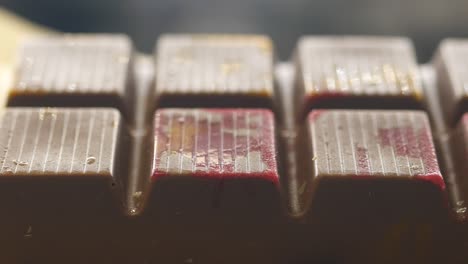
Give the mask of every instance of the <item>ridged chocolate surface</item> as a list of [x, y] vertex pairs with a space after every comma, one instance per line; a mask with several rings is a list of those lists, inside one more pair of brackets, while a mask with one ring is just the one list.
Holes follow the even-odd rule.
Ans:
[[165, 35], [158, 40], [157, 57], [158, 64], [156, 80], [158, 94], [244, 94], [271, 96], [273, 92], [273, 58], [272, 43], [268, 37], [257, 35]]
[[309, 116], [309, 126], [312, 148], [313, 176], [318, 177], [366, 177], [370, 176], [381, 177], [402, 177], [423, 179], [432, 182], [443, 190], [445, 186], [439, 168], [432, 139], [430, 127], [425, 113], [417, 111], [387, 111], [315, 110]]
[[97, 94], [115, 94], [123, 97], [127, 85], [132, 48], [131, 42], [125, 35], [109, 35], [103, 34], [89, 35], [72, 34], [66, 35], [43, 37], [32, 39], [25, 42], [20, 51], [15, 81], [11, 93], [16, 94], [86, 94], [90, 95]]
[[118, 111], [111, 109], [92, 109], [42, 108], [8, 108], [4, 113], [0, 123], [0, 145], [3, 149], [0, 161], [0, 176], [7, 176], [21, 175], [26, 176], [76, 176], [81, 175], [113, 177], [116, 155], [116, 150], [119, 138], [120, 115]]
[[448, 39], [443, 41], [439, 48], [434, 64], [438, 75], [439, 93], [442, 106], [446, 115], [445, 118], [448, 122], [449, 125], [454, 125], [457, 121], [464, 111], [468, 110], [468, 62], [468, 40], [460, 39]]
[[421, 84], [413, 49], [410, 41], [403, 38], [381, 37], [304, 37], [298, 43], [298, 59], [302, 72], [302, 81], [307, 94], [326, 93], [340, 93], [354, 95], [367, 95], [371, 94], [421, 96]]
[[215, 109], [211, 110], [205, 109], [188, 110], [176, 109], [166, 109], [156, 112], [155, 129], [155, 150], [153, 180], [163, 176], [176, 175], [188, 175], [208, 177], [259, 177], [278, 183], [277, 164], [273, 115], [269, 110], [230, 109], [223, 110]]

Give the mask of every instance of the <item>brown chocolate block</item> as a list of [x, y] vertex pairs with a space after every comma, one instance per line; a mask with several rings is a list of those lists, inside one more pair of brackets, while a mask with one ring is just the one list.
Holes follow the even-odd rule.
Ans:
[[88, 34], [68, 34], [56, 36], [49, 36], [31, 39], [25, 42], [20, 51], [14, 82], [11, 88], [8, 103], [11, 106], [88, 107], [111, 107], [118, 108], [124, 115], [128, 116], [132, 96], [131, 85], [132, 42], [125, 35]]
[[[0, 163], [0, 209], [5, 215], [0, 221], [4, 223], [13, 220], [11, 227], [21, 228], [21, 237], [31, 225], [34, 238], [38, 240], [50, 240], [68, 237], [71, 244], [75, 235], [90, 234], [92, 227], [102, 230], [112, 225], [103, 225], [104, 219], [113, 218], [116, 224], [123, 211], [122, 178], [125, 173], [125, 160], [121, 159], [124, 140], [120, 115], [116, 109], [96, 108], [77, 109], [73, 108], [7, 108], [0, 119], [0, 144], [3, 148]], [[10, 233], [16, 233], [15, 229], [11, 228]]]
[[[434, 197], [430, 199], [435, 201], [444, 197], [445, 184], [439, 168], [432, 139], [430, 127], [426, 114], [420, 111], [362, 110], [314, 110], [308, 117], [308, 124], [303, 133], [307, 143], [304, 148], [308, 155], [303, 164], [308, 167], [308, 173], [304, 173], [303, 190], [304, 203], [310, 204], [321, 193], [325, 195], [330, 187], [342, 189], [350, 194], [359, 191], [359, 189], [352, 190], [353, 185], [364, 187], [376, 195], [388, 195], [395, 190], [399, 195], [387, 197], [389, 201], [402, 202], [408, 199], [408, 204], [400, 204], [405, 207], [416, 201], [422, 202], [430, 197], [421, 196], [430, 194]], [[344, 194], [338, 199], [346, 198]], [[395, 209], [403, 209], [396, 205]], [[351, 201], [353, 197], [347, 197]], [[418, 206], [424, 206], [425, 202]]]
[[[119, 112], [113, 109], [99, 108], [7, 108], [3, 114], [0, 124], [2, 128], [0, 136], [0, 143], [3, 147], [3, 154], [1, 158], [0, 177], [3, 187], [17, 185], [21, 189], [9, 188], [12, 193], [27, 198], [33, 198], [31, 205], [37, 208], [42, 199], [51, 199], [50, 203], [42, 204], [46, 207], [59, 205], [74, 210], [70, 204], [66, 204], [62, 201], [70, 199], [78, 206], [85, 208], [96, 206], [105, 197], [109, 198], [114, 195], [118, 198], [121, 185], [121, 177], [126, 173], [122, 170], [120, 157], [122, 144], [122, 126]], [[108, 207], [114, 205], [114, 209], [120, 208], [121, 204], [112, 198], [112, 204], [98, 206]], [[94, 201], [92, 206], [83, 201]], [[87, 186], [94, 192], [84, 190]], [[25, 191], [29, 185], [31, 190]]]
[[[253, 213], [262, 211], [277, 214], [280, 208], [279, 195], [279, 178], [277, 164], [274, 120], [271, 112], [267, 110], [242, 109], [163, 109], [156, 112], [155, 119], [155, 134], [153, 172], [151, 178], [152, 192], [153, 198], [149, 201], [150, 205], [162, 208], [170, 208], [182, 215], [188, 214], [193, 210], [194, 216], [203, 215], [196, 208], [203, 210], [210, 214], [222, 213], [234, 214], [228, 210], [240, 209], [244, 213], [251, 209]], [[245, 217], [238, 214], [239, 218]]]
[[426, 114], [421, 111], [399, 110], [314, 110], [308, 117], [307, 122], [299, 137], [298, 148], [300, 152], [297, 190], [291, 194], [297, 197], [301, 207], [299, 215], [308, 225], [302, 229], [311, 237], [324, 238], [314, 240], [321, 248], [342, 254], [348, 261], [367, 260], [358, 263], [374, 263], [381, 259], [425, 259], [437, 250], [435, 234], [447, 219], [449, 212], [446, 197], [444, 180], [440, 172], [432, 139], [430, 127]]
[[408, 39], [395, 37], [326, 36], [328, 37], [304, 37], [299, 41], [295, 55], [296, 73], [296, 95], [297, 111], [301, 121], [311, 109], [324, 108], [332, 109], [336, 108], [343, 109], [355, 108], [360, 109], [414, 109], [423, 108], [423, 94], [419, 71], [412, 44]]
[[273, 49], [271, 41], [268, 37], [257, 35], [198, 35], [164, 35], [158, 40], [156, 54], [157, 65], [156, 86], [157, 105], [163, 107], [262, 107], [273, 108], [274, 87], [273, 80]]
[[[271, 236], [278, 233], [276, 229], [283, 215], [280, 193], [280, 178], [278, 170], [274, 118], [271, 111], [262, 109], [194, 109], [168, 108], [159, 110], [155, 113], [153, 168], [152, 174], [148, 178], [149, 193], [146, 199], [144, 218], [149, 219], [150, 229], [145, 232], [154, 232], [155, 239], [163, 239], [160, 246], [166, 246], [175, 243], [167, 252], [155, 252], [155, 254], [163, 254], [173, 250], [176, 256], [180, 256], [182, 251], [202, 247], [199, 252], [192, 254], [215, 257], [227, 256], [235, 252], [234, 257], [246, 254], [249, 246], [269, 248], [273, 240]], [[187, 247], [178, 251], [183, 245]]]
[[468, 111], [468, 65], [466, 61], [468, 58], [468, 40], [464, 39], [446, 39], [441, 43], [433, 61], [433, 63], [437, 73], [437, 79], [439, 96], [448, 126], [455, 126], [462, 115]]

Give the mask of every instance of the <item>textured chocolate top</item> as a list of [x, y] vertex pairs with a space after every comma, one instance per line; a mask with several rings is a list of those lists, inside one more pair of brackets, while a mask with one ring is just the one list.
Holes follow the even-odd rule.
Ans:
[[59, 94], [116, 94], [123, 95], [127, 84], [129, 65], [132, 49], [131, 41], [125, 35], [107, 35], [103, 34], [91, 35], [65, 35], [36, 38], [25, 42], [20, 52], [15, 82], [11, 93], [16, 94], [20, 93]]
[[461, 115], [468, 110], [468, 105], [466, 101], [468, 98], [468, 66], [467, 62], [468, 56], [468, 40], [458, 39], [448, 39], [443, 41], [439, 48], [434, 65], [437, 70], [439, 87], [439, 92], [442, 106], [446, 116], [447, 124], [452, 125], [456, 124]]
[[155, 117], [155, 150], [153, 180], [163, 176], [176, 175], [188, 175], [208, 177], [260, 177], [278, 183], [277, 162], [275, 144], [274, 120], [271, 112], [267, 110], [237, 109], [214, 110], [204, 109], [193, 110], [173, 109], [158, 110]]
[[406, 96], [418, 98], [422, 96], [421, 80], [418, 72], [418, 68], [411, 42], [407, 39], [394, 37], [352, 37], [348, 36], [340, 37], [303, 37], [298, 43], [296, 63], [299, 67], [299, 83], [304, 89], [306, 95], [324, 94], [339, 95], [349, 95], [364, 96], [368, 95], [391, 96]]
[[315, 110], [308, 116], [312, 148], [312, 159], [315, 177], [367, 177], [371, 176], [384, 177], [410, 177], [429, 181], [444, 189], [445, 185], [439, 169], [427, 116], [424, 112], [416, 111], [364, 111], [342, 110]]
[[272, 96], [273, 90], [273, 72], [272, 43], [268, 37], [256, 35], [164, 35], [158, 40], [157, 57], [157, 93], [162, 94], [166, 93], [199, 94], [251, 94]]
[[114, 176], [114, 170], [116, 151], [119, 136], [120, 116], [117, 110], [100, 108], [96, 109], [91, 108], [85, 109], [50, 108], [8, 108], [3, 115], [0, 122], [0, 144], [3, 149], [0, 161], [0, 176], [7, 176], [19, 175], [28, 176], [33, 176], [37, 175], [52, 176], [88, 175], [93, 176]]
[[448, 39], [449, 40], [444, 40], [439, 49], [439, 54], [445, 67], [446, 72], [439, 72], [439, 74], [447, 74], [449, 84], [448, 82], [446, 89], [452, 89], [455, 96], [459, 98], [462, 97], [468, 97], [468, 40]]

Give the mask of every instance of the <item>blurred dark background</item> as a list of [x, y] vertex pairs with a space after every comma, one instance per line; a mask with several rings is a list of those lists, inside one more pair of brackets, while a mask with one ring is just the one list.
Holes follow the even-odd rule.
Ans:
[[429, 60], [433, 51], [441, 39], [447, 37], [468, 37], [468, 1], [462, 0], [341, 0], [208, 0], [79, 0], [75, 1], [59, 0], [0, 0], [0, 4], [8, 9], [31, 20], [61, 31], [72, 32], [123, 32], [131, 35], [140, 51], [151, 52], [158, 34], [169, 32], [211, 32], [234, 33], [264, 33], [270, 35], [275, 42], [277, 50], [281, 59], [288, 59], [299, 36], [306, 34], [359, 34], [402, 35], [411, 37], [415, 43], [420, 62]]

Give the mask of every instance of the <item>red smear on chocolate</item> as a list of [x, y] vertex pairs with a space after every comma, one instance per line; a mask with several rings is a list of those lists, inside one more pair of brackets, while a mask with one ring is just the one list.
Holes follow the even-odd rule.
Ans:
[[[463, 116], [461, 122], [460, 120], [462, 126], [464, 137], [465, 142], [468, 142], [468, 113], [465, 113]], [[467, 146], [466, 152], [467, 156], [467, 161], [468, 159], [468, 144]]]
[[309, 115], [308, 116], [309, 123], [312, 123], [316, 121], [320, 116], [328, 111], [328, 110], [321, 109], [317, 109], [312, 111], [311, 111]]
[[385, 147], [385, 146], [389, 146], [393, 148], [396, 155], [399, 156], [407, 156], [413, 158], [421, 158], [421, 153], [418, 139], [415, 135], [413, 129], [410, 127], [395, 127], [393, 128], [382, 128], [378, 130], [378, 137], [381, 145]]
[[442, 175], [441, 175], [433, 143], [432, 142], [432, 138], [431, 133], [429, 129], [420, 129], [418, 133], [419, 144], [421, 152], [420, 152], [426, 172], [424, 176], [430, 177], [427, 179], [435, 183], [438, 183], [438, 185], [441, 189], [445, 189], [445, 184]]
[[[198, 109], [197, 111], [176, 109], [164, 109], [156, 112], [155, 133], [155, 153], [153, 163], [153, 171], [152, 180], [162, 177], [170, 177], [180, 175], [207, 178], [256, 178], [265, 179], [279, 186], [275, 146], [274, 116], [269, 110], [249, 109]], [[174, 155], [175, 161], [169, 162], [169, 155]], [[255, 156], [255, 160], [249, 160], [253, 153], [260, 156]], [[236, 169], [236, 164], [243, 167], [245, 169]], [[263, 164], [260, 170], [257, 161]], [[191, 167], [187, 172], [187, 161]], [[255, 168], [245, 167], [249, 164]]]
[[369, 162], [368, 151], [367, 149], [362, 147], [356, 146], [355, 150], [356, 150], [357, 165], [358, 171], [360, 174], [361, 175], [369, 174], [370, 172]]
[[420, 180], [427, 182], [430, 182], [437, 187], [442, 190], [445, 190], [445, 183], [442, 176], [439, 174], [431, 174], [427, 175], [427, 174], [425, 175], [418, 175], [414, 176], [415, 179]]
[[411, 127], [399, 127], [379, 129], [378, 132], [378, 136], [380, 143], [383, 147], [392, 147], [395, 153], [395, 155], [421, 159], [423, 163], [425, 171], [425, 174], [416, 175], [415, 177], [432, 182], [442, 189], [445, 189], [445, 184], [442, 175], [441, 175], [432, 139], [431, 133], [427, 125], [426, 127], [420, 129], [415, 133]]

